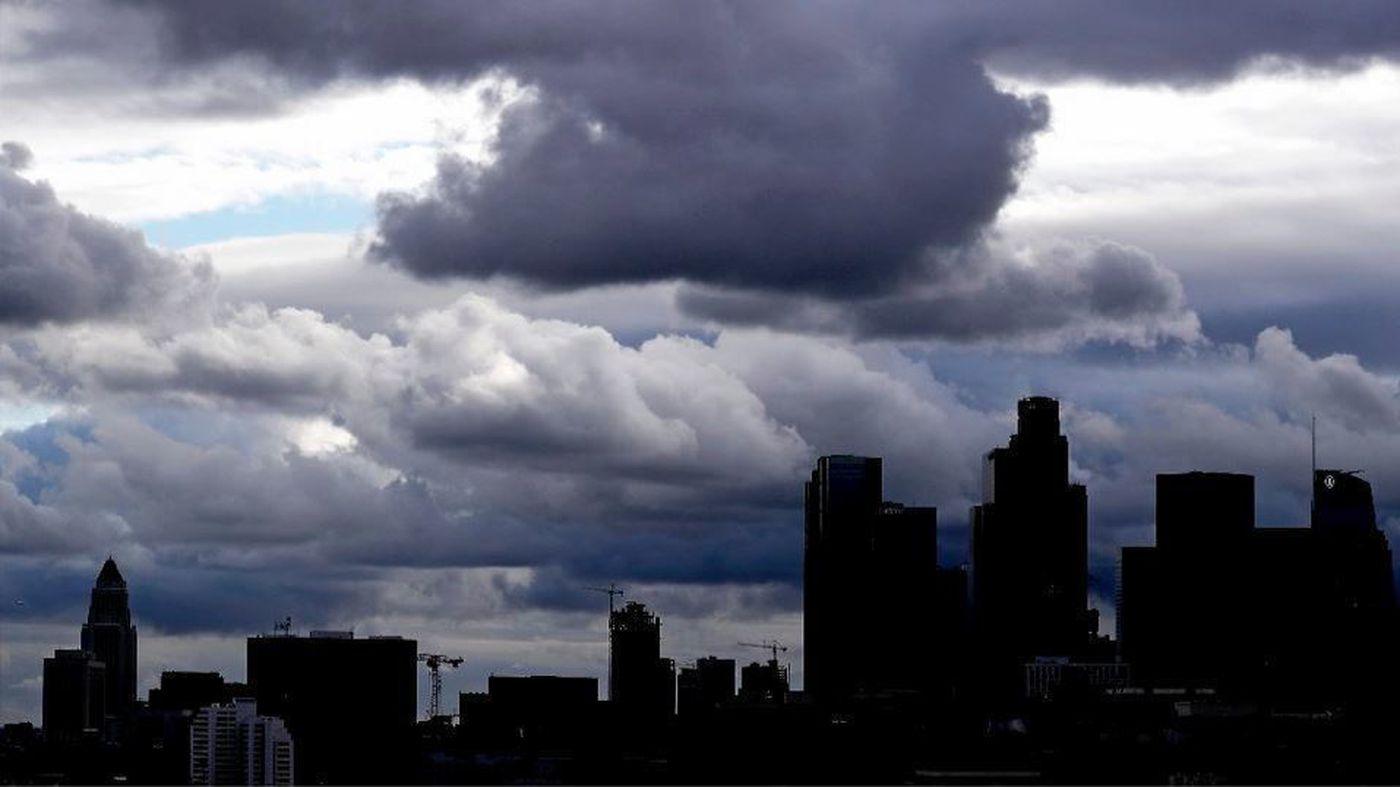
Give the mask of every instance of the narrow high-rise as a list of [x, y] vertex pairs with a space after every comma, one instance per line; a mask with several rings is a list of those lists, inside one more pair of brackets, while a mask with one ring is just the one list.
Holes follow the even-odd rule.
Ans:
[[1051, 397], [1035, 396], [1018, 401], [1018, 428], [1006, 447], [995, 448], [983, 458], [983, 503], [971, 508], [972, 594], [974, 624], [989, 665], [1010, 666], [1040, 657], [1078, 657], [1089, 643], [1094, 621], [1087, 604], [1087, 495], [1084, 486], [1070, 483], [1068, 441], [1060, 432], [1059, 402]]
[[114, 560], [110, 556], [101, 568], [92, 591], [87, 621], [81, 628], [81, 648], [92, 655], [105, 666], [105, 709], [108, 716], [118, 720], [127, 718], [135, 707], [137, 684], [137, 629], [132, 625], [127, 586]]
[[855, 698], [890, 691], [923, 689], [931, 676], [933, 643], [940, 626], [937, 609], [937, 511], [931, 507], [906, 506], [883, 499], [882, 459], [834, 454], [819, 458], [805, 489], [804, 590], [804, 676], [806, 692], [824, 705], [838, 705]]
[[665, 718], [675, 712], [675, 670], [673, 661], [660, 655], [661, 619], [648, 611], [645, 605], [637, 602], [627, 602], [622, 609], [611, 612], [609, 621], [611, 664], [609, 679], [609, 701], [622, 713], [633, 718], [642, 717]]

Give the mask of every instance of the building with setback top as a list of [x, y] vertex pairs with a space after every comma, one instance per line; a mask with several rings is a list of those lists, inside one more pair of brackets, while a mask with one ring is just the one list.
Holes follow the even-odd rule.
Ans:
[[1087, 593], [1087, 495], [1084, 486], [1070, 483], [1068, 439], [1060, 433], [1059, 402], [1051, 397], [1035, 396], [1019, 400], [1017, 431], [1005, 446], [986, 453], [983, 465], [983, 503], [971, 508], [971, 572], [973, 620], [985, 665], [993, 670], [1013, 669], [1038, 657], [1081, 657], [1096, 632], [1096, 617], [1089, 611]]
[[119, 723], [129, 718], [136, 704], [137, 671], [137, 629], [132, 625], [127, 585], [114, 560], [110, 556], [102, 566], [92, 590], [87, 620], [81, 631], [81, 647], [105, 665], [106, 673], [105, 697], [107, 717]]

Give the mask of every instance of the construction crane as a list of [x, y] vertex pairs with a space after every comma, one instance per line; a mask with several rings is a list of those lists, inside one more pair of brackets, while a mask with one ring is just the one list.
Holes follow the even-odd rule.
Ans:
[[585, 587], [584, 589], [589, 591], [607, 594], [609, 599], [609, 608], [608, 629], [610, 633], [609, 643], [607, 685], [608, 697], [612, 698], [612, 662], [611, 631], [613, 614], [615, 610], [615, 599], [624, 595], [624, 590], [618, 587], [611, 581], [607, 587]]
[[615, 598], [623, 596], [625, 594], [623, 589], [617, 587], [614, 583], [610, 583], [608, 587], [584, 587], [585, 590], [607, 594], [609, 598], [609, 611], [611, 615], [615, 608]]
[[771, 660], [773, 664], [777, 664], [779, 652], [787, 652], [788, 648], [780, 642], [776, 640], [765, 640], [761, 643], [738, 642], [739, 646], [769, 650], [771, 654]]
[[430, 673], [430, 694], [428, 714], [429, 721], [440, 715], [440, 707], [442, 684], [440, 670], [444, 665], [455, 669], [465, 661], [460, 657], [450, 657], [440, 654], [420, 653], [417, 657], [419, 661], [425, 663]]

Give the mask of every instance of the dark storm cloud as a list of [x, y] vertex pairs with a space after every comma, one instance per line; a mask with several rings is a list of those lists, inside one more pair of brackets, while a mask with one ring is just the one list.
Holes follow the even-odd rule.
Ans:
[[906, 339], [932, 336], [961, 340], [1010, 340], [1061, 335], [1068, 339], [1110, 339], [1145, 345], [1161, 339], [1195, 340], [1199, 335], [1197, 320], [1187, 307], [1179, 277], [1141, 250], [1109, 242], [1073, 246], [1065, 243], [1037, 253], [1032, 260], [1012, 260], [1005, 249], [981, 247], [960, 254], [954, 264], [944, 266], [958, 271], [937, 285], [928, 285], [897, 294], [851, 301], [838, 308], [831, 302], [809, 297], [688, 287], [678, 291], [678, 306], [689, 314], [729, 325], [764, 325], [866, 338]]
[[1030, 136], [1047, 123], [1044, 102], [1000, 92], [967, 53], [940, 40], [935, 10], [906, 5], [898, 18], [858, 5], [789, 6], [758, 3], [663, 5], [628, 3], [550, 5], [425, 3], [394, 7], [374, 3], [174, 4], [157, 4], [165, 55], [187, 66], [244, 58], [311, 86], [342, 76], [466, 79], [496, 71], [535, 88], [534, 97], [509, 107], [487, 168], [446, 157], [425, 193], [383, 195], [375, 255], [425, 277], [502, 275], [557, 288], [678, 278], [743, 288], [794, 289], [837, 296], [887, 291], [924, 274], [924, 250], [959, 247], [975, 238], [1014, 190]]
[[1317, 68], [1352, 68], [1367, 58], [1400, 56], [1400, 7], [1389, 0], [1343, 0], [1323, 4], [1306, 0], [1247, 0], [1223, 3], [1206, 0], [1072, 0], [1049, 3], [992, 0], [950, 4], [947, 27], [951, 35], [984, 53], [995, 66], [1042, 79], [1087, 76], [1119, 82], [1142, 82], [1196, 85], [1227, 79], [1263, 58], [1275, 58]]
[[147, 247], [140, 233], [82, 212], [60, 202], [47, 183], [27, 180], [14, 170], [31, 159], [27, 147], [7, 142], [0, 168], [0, 324], [20, 325], [127, 316], [147, 310], [160, 311], [169, 305], [204, 296], [212, 286], [213, 271], [206, 265], [190, 265], [163, 255]]

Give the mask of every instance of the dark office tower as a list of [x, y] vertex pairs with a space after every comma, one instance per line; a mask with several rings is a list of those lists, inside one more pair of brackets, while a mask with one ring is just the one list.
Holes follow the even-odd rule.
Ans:
[[1253, 475], [1194, 471], [1180, 474], [1158, 474], [1157, 479], [1156, 510], [1156, 543], [1160, 549], [1182, 553], [1198, 550], [1218, 554], [1223, 550], [1234, 551], [1242, 548], [1249, 538], [1255, 523]]
[[1091, 621], [1087, 605], [1087, 500], [1085, 488], [1068, 481], [1068, 442], [1059, 430], [1058, 401], [1047, 397], [1029, 397], [1018, 402], [1018, 429], [1007, 447], [994, 449], [985, 456], [983, 472], [983, 503], [971, 509], [973, 609], [974, 621], [989, 667], [1000, 668], [1039, 656], [1078, 656], [1089, 642]]
[[853, 695], [858, 685], [860, 668], [869, 651], [870, 644], [862, 641], [869, 601], [864, 586], [867, 579], [867, 561], [862, 558], [870, 549], [871, 531], [882, 502], [882, 461], [878, 458], [838, 455], [820, 457], [805, 490], [804, 584], [804, 675], [806, 691], [820, 702], [828, 704]]
[[1391, 553], [1384, 535], [1378, 528], [1370, 484], [1355, 473], [1335, 470], [1317, 470], [1314, 479], [1314, 498], [1311, 527], [1316, 533], [1329, 568], [1329, 586], [1332, 590], [1331, 603], [1340, 608], [1358, 610], [1389, 610], [1395, 606], [1395, 600]]
[[1132, 666], [1135, 681], [1146, 685], [1196, 687], [1219, 687], [1237, 683], [1249, 671], [1251, 646], [1248, 625], [1254, 598], [1259, 596], [1259, 576], [1251, 571], [1252, 555], [1267, 547], [1254, 527], [1254, 479], [1251, 475], [1197, 471], [1156, 476], [1156, 547], [1124, 547], [1118, 564], [1118, 654]]
[[406, 779], [411, 765], [417, 701], [417, 642], [393, 636], [356, 639], [351, 632], [314, 631], [308, 636], [260, 636], [247, 639], [247, 678], [260, 714], [284, 719], [296, 746], [295, 762], [297, 783], [396, 783]]
[[[954, 621], [940, 616], [937, 557], [937, 510], [932, 507], [915, 507], [885, 501], [876, 516], [871, 541], [870, 563], [865, 584], [868, 648], [859, 681], [866, 692], [917, 691], [929, 688], [936, 662], [935, 632], [944, 637], [940, 647], [948, 647], [947, 635]], [[881, 654], [877, 664], [872, 664], [868, 655], [873, 652]]]
[[136, 703], [137, 631], [131, 622], [127, 586], [113, 559], [109, 557], [102, 566], [92, 591], [87, 621], [81, 629], [81, 649], [93, 654], [106, 668], [106, 713], [118, 720], [128, 718]]
[[1355, 532], [1371, 532], [1377, 530], [1377, 525], [1371, 486], [1355, 472], [1336, 470], [1315, 470], [1313, 482], [1313, 494], [1312, 527], [1319, 530]]
[[611, 672], [609, 678], [609, 700], [623, 714], [632, 717], [663, 717], [674, 713], [675, 678], [673, 661], [660, 657], [660, 640], [661, 620], [639, 602], [627, 602], [623, 608], [610, 613], [610, 632]]
[[106, 712], [104, 684], [105, 668], [92, 654], [83, 650], [56, 650], [53, 656], [44, 659], [43, 668], [42, 725], [46, 741], [61, 743], [71, 743], [86, 737], [100, 737], [104, 734]]
[[733, 700], [735, 695], [735, 674], [736, 664], [733, 659], [720, 659], [712, 656], [697, 660], [695, 666], [682, 668], [679, 673], [677, 683], [677, 695], [678, 715], [682, 717], [692, 717], [709, 713]]
[[1314, 559], [1322, 566], [1323, 604], [1331, 612], [1324, 623], [1335, 639], [1328, 653], [1352, 653], [1367, 659], [1366, 667], [1376, 668], [1395, 657], [1396, 643], [1389, 633], [1395, 629], [1394, 612], [1396, 605], [1391, 553], [1384, 533], [1378, 528], [1370, 484], [1355, 473], [1333, 470], [1317, 470], [1314, 475], [1314, 498], [1311, 527], [1315, 535]]
[[893, 691], [926, 689], [932, 670], [933, 637], [940, 626], [938, 617], [936, 509], [882, 501], [882, 460], [876, 458], [835, 455], [820, 458], [807, 486], [804, 555], [804, 648], [806, 691], [823, 705], [832, 706], [857, 698]]

